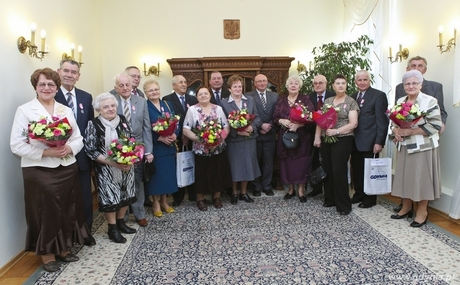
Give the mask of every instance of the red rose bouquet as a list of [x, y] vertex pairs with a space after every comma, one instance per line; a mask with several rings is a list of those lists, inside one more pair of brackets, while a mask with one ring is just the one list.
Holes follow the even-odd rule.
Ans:
[[313, 117], [312, 112], [309, 111], [308, 108], [303, 105], [299, 103], [295, 103], [290, 109], [290, 113], [289, 116], [291, 121], [297, 123], [304, 124], [309, 123], [313, 123]]
[[195, 128], [191, 129], [198, 137], [200, 141], [208, 147], [218, 146], [225, 138], [226, 134], [222, 127], [222, 123], [219, 123], [217, 119], [212, 119], [208, 117], [201, 123], [197, 122]]
[[[339, 110], [328, 104], [324, 104], [320, 111], [319, 110], [313, 113], [313, 118], [315, 122], [321, 129], [326, 130], [331, 128], [336, 125], [338, 119], [338, 115], [337, 114]], [[327, 136], [326, 134], [324, 141], [327, 143], [334, 143], [338, 141], [338, 139], [334, 136]]]
[[50, 121], [43, 117], [37, 121], [33, 121], [28, 124], [28, 132], [27, 134], [30, 139], [34, 139], [39, 141], [45, 144], [50, 147], [64, 146], [67, 141], [72, 134], [73, 130], [69, 123], [67, 118], [60, 119], [57, 117], [53, 116]]
[[162, 107], [162, 116], [158, 118], [156, 122], [152, 124], [152, 129], [161, 136], [168, 136], [174, 133], [176, 130], [178, 126], [177, 125], [180, 119], [179, 115], [170, 116], [172, 115], [168, 112], [164, 112]]
[[243, 131], [251, 124], [255, 117], [255, 114], [250, 114], [246, 108], [245, 109], [239, 110], [234, 110], [229, 113], [228, 117], [228, 121], [230, 126], [238, 131]]
[[418, 104], [413, 104], [409, 102], [404, 102], [397, 104], [387, 111], [389, 114], [389, 118], [397, 125], [401, 128], [408, 129], [415, 125], [422, 117], [426, 115], [426, 112], [421, 111]]
[[121, 135], [121, 138], [113, 140], [110, 145], [110, 149], [107, 151], [108, 159], [120, 164], [126, 164], [130, 165], [135, 164], [142, 161], [144, 153], [144, 147], [142, 143], [138, 143], [134, 138], [129, 138], [124, 135]]

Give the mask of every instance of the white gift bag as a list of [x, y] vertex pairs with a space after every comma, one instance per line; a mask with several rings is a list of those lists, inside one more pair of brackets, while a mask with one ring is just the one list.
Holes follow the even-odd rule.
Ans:
[[178, 187], [181, 188], [193, 184], [195, 181], [195, 164], [194, 155], [192, 151], [185, 151], [181, 152], [178, 152], [176, 158], [177, 162], [176, 175]]
[[366, 158], [364, 168], [364, 192], [368, 195], [379, 195], [391, 193], [392, 179], [391, 162], [391, 158]]

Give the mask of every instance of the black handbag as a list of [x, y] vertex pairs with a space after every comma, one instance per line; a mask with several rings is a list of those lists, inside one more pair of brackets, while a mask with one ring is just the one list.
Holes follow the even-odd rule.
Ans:
[[[312, 187], [317, 185], [321, 183], [327, 176], [327, 174], [322, 166], [322, 161], [321, 152], [319, 152], [319, 160], [320, 166], [314, 170], [307, 176], [308, 180], [308, 182]], [[314, 154], [313, 152], [312, 157], [313, 159]], [[316, 147], [315, 150], [313, 151], [316, 151]]]
[[299, 134], [295, 132], [286, 131], [283, 135], [282, 139], [284, 144], [286, 148], [291, 149], [297, 148], [299, 143]]
[[156, 168], [153, 162], [153, 161], [149, 163], [146, 159], [144, 163], [143, 174], [143, 182], [147, 183], [151, 177], [155, 174], [156, 170]]

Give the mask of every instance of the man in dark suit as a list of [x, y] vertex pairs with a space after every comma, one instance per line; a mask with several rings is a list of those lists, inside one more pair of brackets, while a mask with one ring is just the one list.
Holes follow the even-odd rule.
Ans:
[[213, 71], [210, 75], [209, 82], [211, 94], [212, 94], [210, 102], [213, 104], [216, 104], [220, 106], [220, 100], [224, 98], [226, 98], [230, 96], [230, 92], [227, 88], [223, 89], [223, 81], [222, 74], [218, 71]]
[[354, 188], [355, 192], [352, 198], [352, 203], [357, 203], [361, 202], [357, 207], [364, 208], [369, 208], [376, 205], [377, 195], [368, 195], [364, 193], [364, 162], [365, 158], [379, 157], [379, 154], [384, 147], [388, 132], [389, 119], [386, 113], [388, 106], [388, 102], [386, 94], [379, 90], [370, 87], [370, 75], [368, 71], [360, 70], [355, 74], [355, 83], [358, 88], [358, 92], [351, 97], [358, 102], [360, 110], [358, 120], [358, 125], [354, 132], [355, 144], [351, 154], [351, 163]]
[[[335, 93], [326, 90], [327, 86], [327, 80], [325, 76], [321, 75], [316, 75], [313, 80], [313, 87], [314, 91], [309, 95], [310, 99], [314, 106], [316, 111], [320, 109], [323, 105], [325, 99], [335, 96]], [[309, 197], [313, 197], [323, 193], [323, 183], [318, 183], [320, 184], [314, 186], [311, 192], [306, 195]], [[319, 157], [319, 149], [316, 149], [313, 156], [312, 161], [312, 171], [320, 166]], [[316, 128], [312, 128], [313, 138], [315, 134]]]
[[[144, 98], [146, 98], [144, 94], [138, 87], [142, 78], [140, 71], [136, 66], [130, 66], [126, 67], [125, 72], [131, 77], [131, 81], [132, 85], [131, 95], [138, 96]], [[112, 93], [110, 94], [116, 95], [117, 93], [116, 89], [115, 88], [109, 92]]]
[[[130, 123], [132, 131], [137, 142], [144, 143], [145, 153], [145, 157], [148, 162], [153, 161], [153, 146], [150, 120], [146, 100], [138, 96], [132, 95], [131, 77], [126, 73], [124, 72], [116, 76], [115, 83], [115, 88], [117, 92], [115, 96], [118, 101], [117, 113], [126, 117]], [[143, 176], [143, 163], [139, 163], [134, 166], [136, 195], [137, 201], [130, 206], [137, 222], [141, 227], [145, 227], [148, 223], [145, 217], [144, 198], [145, 200], [144, 186], [142, 178]], [[117, 217], [117, 221], [121, 218]]]
[[[187, 86], [187, 82], [185, 78], [181, 75], [175, 75], [172, 80], [172, 85], [174, 92], [164, 97], [163, 99], [172, 103], [175, 114], [180, 115], [179, 127], [178, 144], [179, 152], [183, 151], [182, 150], [183, 146], [187, 146], [190, 151], [192, 148], [192, 142], [187, 137], [183, 135], [182, 128], [185, 117], [188, 107], [194, 105], [198, 103], [196, 97], [192, 96], [186, 94]], [[173, 203], [174, 206], [179, 206], [182, 202], [185, 196], [185, 190], [188, 189], [188, 197], [190, 201], [196, 201], [195, 185], [193, 184], [186, 187], [178, 188], [178, 191], [172, 194], [174, 200]]]
[[[80, 74], [80, 64], [73, 60], [64, 59], [60, 63], [60, 67], [57, 71], [61, 80], [61, 85], [55, 97], [56, 101], [69, 107], [73, 110], [78, 126], [83, 137], [85, 137], [85, 133], [88, 121], [94, 118], [94, 112], [92, 104], [92, 95], [80, 89], [75, 88], [75, 84], [79, 80]], [[91, 161], [82, 149], [76, 156], [77, 162], [79, 169], [79, 178], [81, 187], [85, 220], [91, 230], [93, 219], [93, 204], [91, 182]], [[91, 247], [97, 243], [90, 233], [88, 238], [85, 240], [84, 244]]]
[[[424, 78], [422, 85], [421, 92], [434, 97], [438, 100], [438, 104], [440, 108], [441, 112], [442, 127], [440, 131], [441, 135], [444, 131], [446, 122], [448, 115], [445, 109], [444, 104], [443, 88], [442, 84], [434, 81], [429, 81]], [[417, 69], [419, 71], [424, 75], [427, 70], [427, 63], [426, 59], [420, 56], [415, 56], [409, 60], [406, 69], [406, 71]], [[406, 96], [403, 84], [401, 83], [396, 86], [395, 95], [395, 104], [400, 97]], [[399, 212], [402, 207], [402, 199], [401, 204], [394, 208], [394, 212]]]
[[272, 188], [273, 165], [276, 143], [276, 130], [273, 121], [273, 115], [279, 95], [275, 92], [267, 91], [268, 81], [266, 76], [262, 74], [258, 74], [254, 79], [254, 83], [256, 90], [246, 93], [245, 96], [249, 96], [254, 98], [255, 106], [260, 117], [262, 124], [257, 137], [257, 157], [262, 175], [252, 182], [255, 188], [253, 191], [253, 196], [261, 196], [261, 190], [268, 196], [273, 196], [274, 194]]

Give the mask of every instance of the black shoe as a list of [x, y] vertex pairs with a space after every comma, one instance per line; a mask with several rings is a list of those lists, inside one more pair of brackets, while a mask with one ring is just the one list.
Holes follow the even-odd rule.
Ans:
[[253, 203], [255, 201], [246, 193], [244, 194], [239, 194], [239, 200], [244, 200], [244, 201], [249, 203]]
[[428, 215], [424, 222], [421, 223], [414, 221], [409, 225], [412, 227], [418, 228], [421, 227], [427, 223]]
[[259, 190], [254, 190], [253, 192], [253, 196], [257, 197], [261, 196], [261, 191]]
[[358, 207], [361, 208], [370, 208], [376, 205], [377, 204], [371, 204], [363, 202], [359, 204]]
[[412, 218], [413, 214], [413, 210], [411, 210], [405, 214], [402, 215], [396, 214], [391, 215], [391, 219], [402, 219], [406, 217], [406, 216], [410, 218]]
[[326, 202], [324, 204], [323, 202], [323, 207], [333, 207], [336, 205], [331, 203]]
[[85, 237], [84, 245], [87, 246], [92, 246], [96, 245], [96, 242], [93, 236], [91, 235], [89, 236], [86, 238]]
[[299, 199], [301, 203], [305, 203], [307, 201], [307, 197], [305, 196], [299, 196]]
[[393, 211], [397, 213], [400, 212], [403, 206], [404, 205], [400, 204], [399, 205], [393, 208]]
[[124, 219], [117, 219], [116, 222], [116, 224], [119, 230], [124, 233], [128, 234], [132, 234], [136, 233], [136, 230], [127, 226], [125, 223]]
[[237, 205], [238, 199], [238, 195], [234, 194], [236, 195], [231, 195], [231, 204], [235, 205], [236, 203]]
[[262, 191], [266, 194], [264, 195], [270, 196], [274, 196], [274, 192], [270, 189], [266, 190], [264, 190]]
[[108, 224], [108, 233], [109, 239], [115, 242], [116, 243], [124, 243], [128, 240], [122, 236], [118, 227], [116, 224]]
[[176, 207], [181, 205], [182, 201], [178, 201], [174, 200], [172, 204], [172, 205]]
[[286, 200], [288, 200], [292, 198], [293, 197], [295, 197], [295, 192], [292, 193], [292, 194], [288, 192], [288, 194], [287, 192], [283, 199]]
[[54, 272], [59, 270], [60, 268], [60, 264], [58, 262], [54, 261], [51, 261], [46, 264], [43, 264], [43, 269], [48, 272]]
[[355, 194], [351, 199], [352, 204], [363, 202], [363, 197], [359, 197]]
[[323, 194], [322, 190], [318, 190], [316, 191], [314, 190], [307, 194], [307, 197], [314, 197], [320, 194]]
[[340, 211], [339, 214], [343, 216], [345, 215], [349, 215], [351, 211]]
[[57, 261], [58, 260], [66, 262], [75, 262], [79, 260], [79, 259], [75, 254], [69, 253], [67, 255], [63, 257], [59, 255], [55, 255]]

